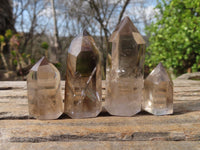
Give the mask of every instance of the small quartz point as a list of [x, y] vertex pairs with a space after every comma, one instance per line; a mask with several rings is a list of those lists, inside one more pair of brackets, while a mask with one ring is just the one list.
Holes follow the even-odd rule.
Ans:
[[144, 68], [145, 45], [145, 41], [137, 29], [133, 24], [129, 17], [125, 17], [121, 22], [116, 28], [112, 34], [110, 40], [112, 43], [112, 51], [107, 60], [106, 79], [106, 92], [105, 107], [108, 112], [113, 115], [124, 116], [132, 116], [141, 111], [142, 95], [143, 88], [144, 82], [143, 78]]
[[163, 66], [160, 62], [157, 66], [149, 75], [145, 80], [144, 85], [144, 99], [142, 103], [142, 106], [143, 110], [144, 110], [155, 115], [161, 115], [172, 114], [173, 112], [173, 83], [170, 77]]
[[31, 69], [27, 77], [28, 100], [29, 111], [29, 115], [34, 118], [43, 120], [46, 119], [57, 119], [63, 112], [63, 102], [61, 94], [60, 78], [60, 74], [58, 70], [50, 63], [48, 61], [45, 57], [42, 57]]
[[71, 44], [67, 54], [66, 84], [65, 95], [65, 113], [69, 115], [72, 118], [83, 118], [96, 117], [100, 113], [102, 108], [101, 95], [101, 78], [100, 53], [95, 44], [93, 39], [86, 30], [74, 39]]

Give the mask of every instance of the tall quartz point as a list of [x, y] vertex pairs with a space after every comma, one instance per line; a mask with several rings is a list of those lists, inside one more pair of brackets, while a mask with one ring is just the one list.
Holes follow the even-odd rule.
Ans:
[[142, 94], [144, 82], [143, 77], [144, 65], [145, 41], [137, 29], [133, 24], [129, 18], [130, 17], [125, 17], [121, 22], [116, 28], [112, 34], [110, 40], [112, 43], [111, 61], [109, 57], [107, 61], [108, 62], [106, 72], [107, 73], [106, 78], [106, 94], [105, 107], [108, 112], [113, 115], [124, 116], [132, 116], [137, 113], [141, 111]]
[[155, 115], [161, 115], [172, 114], [173, 112], [173, 83], [170, 77], [164, 68], [161, 62], [157, 66], [149, 75], [145, 80], [144, 85], [145, 90], [144, 91], [144, 101], [143, 99], [142, 106], [143, 110], [144, 110]]
[[82, 34], [76, 37], [72, 42], [68, 51], [67, 58], [66, 80], [65, 99], [65, 113], [69, 115], [72, 118], [81, 118], [96, 117], [100, 113], [102, 108], [101, 95], [101, 78], [100, 53], [95, 44], [93, 39], [86, 30]]
[[29, 115], [32, 117], [43, 120], [44, 119], [57, 119], [63, 112], [63, 103], [61, 94], [60, 79], [60, 74], [58, 70], [50, 63], [48, 61], [45, 57], [42, 57], [31, 69], [27, 77], [28, 100], [29, 111]]

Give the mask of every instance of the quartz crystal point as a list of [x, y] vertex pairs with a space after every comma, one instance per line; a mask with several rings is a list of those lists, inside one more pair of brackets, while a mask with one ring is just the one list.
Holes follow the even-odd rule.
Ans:
[[39, 119], [57, 119], [63, 112], [63, 102], [61, 94], [60, 81], [60, 74], [58, 70], [50, 63], [48, 61], [45, 57], [42, 57], [31, 69], [27, 77], [28, 100], [29, 111], [29, 115], [32, 117]]
[[145, 41], [137, 29], [133, 24], [129, 18], [130, 17], [125, 17], [121, 22], [116, 28], [111, 36], [110, 41], [112, 43], [111, 62], [107, 65], [106, 86], [106, 94], [105, 107], [108, 112], [113, 115], [124, 116], [132, 116], [137, 113], [141, 111], [142, 94], [144, 82], [143, 78], [144, 66]]
[[77, 36], [72, 42], [68, 51], [67, 56], [66, 82], [65, 97], [65, 113], [69, 115], [72, 118], [81, 118], [96, 117], [100, 113], [102, 108], [101, 95], [101, 78], [100, 53], [96, 46], [94, 41], [87, 31], [84, 31], [82, 35]]
[[145, 80], [144, 85], [144, 99], [142, 103], [142, 106], [143, 110], [144, 110], [155, 115], [161, 115], [172, 114], [173, 112], [173, 83], [170, 77], [164, 68], [161, 62], [157, 66], [149, 75]]

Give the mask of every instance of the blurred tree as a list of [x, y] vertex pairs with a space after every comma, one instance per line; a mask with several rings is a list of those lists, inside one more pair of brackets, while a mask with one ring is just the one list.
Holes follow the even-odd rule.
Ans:
[[61, 60], [61, 45], [60, 44], [58, 31], [57, 20], [55, 8], [55, 6], [54, 2], [55, 4], [54, 0], [51, 0], [52, 11], [54, 23], [54, 43], [53, 41], [54, 45], [54, 46], [56, 53], [57, 60], [60, 62]]
[[[116, 1], [113, 5], [109, 4], [109, 1], [95, 0], [89, 0], [89, 5], [93, 15], [94, 15], [95, 20], [99, 23], [100, 27], [100, 31], [101, 33], [103, 29], [106, 45], [106, 51], [107, 53], [109, 49], [108, 40], [109, 40], [108, 37], [110, 33], [109, 32], [108, 26], [111, 18], [113, 14], [117, 8], [118, 5], [120, 5], [120, 3], [123, 3], [122, 7], [118, 15], [118, 19], [117, 20], [116, 25], [119, 24], [127, 7], [130, 2], [130, 0], [125, 0], [124, 2], [121, 0]], [[104, 45], [102, 42], [102, 46]], [[102, 34], [101, 36], [103, 37]]]
[[[44, 54], [44, 50], [41, 46], [41, 42], [47, 42], [48, 46], [49, 60], [53, 62], [60, 62], [62, 67], [61, 68], [61, 73], [65, 74], [66, 52], [68, 48], [73, 37], [80, 33], [86, 28], [94, 38], [97, 45], [104, 55], [104, 60], [108, 49], [108, 39], [110, 35], [116, 26], [121, 20], [125, 15], [129, 15], [133, 22], [137, 24], [136, 26], [140, 28], [143, 23], [148, 24], [148, 19], [153, 15], [148, 15], [146, 12], [147, 8], [153, 4], [151, 2], [156, 0], [66, 0], [12, 0], [13, 10], [13, 16], [16, 29], [20, 35], [20, 43], [18, 49], [19, 53], [23, 54], [28, 54], [32, 62], [39, 59]], [[29, 60], [25, 62], [28, 63]], [[9, 56], [5, 56], [6, 58]]]
[[43, 15], [42, 14], [43, 11], [48, 7], [48, 3], [50, 3], [46, 0], [13, 0], [13, 14], [15, 22], [15, 25], [18, 32], [22, 33], [22, 37], [21, 38], [23, 39], [21, 43], [19, 48], [21, 53], [26, 53], [33, 54], [30, 56], [34, 57], [35, 55], [37, 59], [40, 52], [39, 53], [41, 42], [40, 45], [39, 43], [37, 48], [35, 48], [36, 42], [37, 40], [43, 36], [47, 29], [48, 22], [46, 21], [45, 20]]
[[158, 11], [156, 18], [156, 22], [152, 23], [147, 29], [147, 33], [150, 34], [150, 45], [147, 50], [146, 61], [146, 65], [152, 68], [156, 66], [160, 61], [168, 68], [170, 69], [177, 75], [187, 72], [194, 71], [200, 71], [200, 0], [163, 0], [158, 3], [156, 8]]
[[14, 31], [15, 31], [14, 24], [14, 22], [12, 10], [12, 0], [1, 0], [0, 3], [0, 34], [3, 35], [4, 35], [6, 30], [9, 29], [13, 30]]
[[[11, 30], [14, 32], [15, 32], [14, 24], [14, 20], [12, 10], [12, 0], [1, 0], [0, 3], [0, 35], [4, 36], [6, 32], [6, 30], [10, 29]], [[0, 44], [1, 48], [1, 55], [4, 66], [7, 71], [8, 69], [8, 65], [7, 67], [5, 62], [8, 61], [7, 56], [9, 53], [9, 49], [8, 42], [9, 42], [7, 38], [5, 38], [3, 43], [2, 41]], [[3, 56], [5, 55], [5, 57]], [[3, 58], [4, 57], [4, 60]]]
[[4, 67], [6, 71], [9, 71], [9, 68], [6, 60], [3, 52], [4, 48], [5, 44], [6, 45], [5, 41], [5, 37], [2, 35], [0, 35], [0, 54]]
[[[8, 29], [7, 31], [6, 29], [5, 35], [0, 35], [0, 54], [2, 62], [3, 62], [4, 68], [7, 72], [13, 70], [17, 72], [20, 76], [24, 76], [23, 71], [22, 73], [23, 68], [25, 68], [29, 65], [31, 65], [30, 59], [30, 55], [24, 54], [26, 53], [21, 53], [20, 54], [19, 49], [21, 42], [21, 35], [19, 34], [13, 34], [12, 30]], [[5, 46], [6, 46], [9, 45], [9, 55], [7, 55], [7, 60], [3, 52]], [[7, 43], [5, 42], [8, 41]]]
[[42, 42], [41, 46], [45, 51], [45, 56], [48, 60], [49, 55], [48, 52], [48, 48], [49, 46], [47, 42]]
[[[114, 30], [115, 26], [120, 22], [128, 5], [130, 1], [131, 0], [117, 0], [110, 2], [112, 1], [106, 0], [68, 0], [70, 1], [59, 0], [59, 2], [57, 1], [53, 1], [55, 2], [55, 6], [54, 7], [56, 16], [54, 16], [54, 33], [56, 33], [56, 28], [57, 28], [61, 31], [63, 29], [61, 26], [60, 30], [58, 25], [63, 23], [64, 22], [66, 26], [63, 27], [66, 29], [64, 32], [59, 32], [62, 34], [68, 33], [67, 37], [68, 36], [74, 36], [80, 33], [85, 29], [87, 29], [92, 36], [94, 36], [96, 43], [103, 55], [105, 61], [107, 51], [108, 49], [108, 39], [110, 35], [110, 29]], [[55, 19], [57, 20], [58, 26], [56, 27]], [[60, 18], [64, 18], [60, 23], [59, 22]], [[51, 41], [55, 41], [56, 34], [54, 34], [54, 35], [54, 40]], [[64, 43], [61, 41], [59, 41], [59, 43]], [[56, 39], [61, 39], [62, 41], [62, 38], [58, 38]], [[105, 62], [104, 60], [104, 64], [105, 66]], [[66, 39], [65, 42], [66, 44]]]

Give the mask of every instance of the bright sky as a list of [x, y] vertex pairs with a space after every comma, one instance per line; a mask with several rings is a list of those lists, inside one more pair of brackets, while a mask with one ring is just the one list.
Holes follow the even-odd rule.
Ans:
[[[128, 16], [133, 20], [131, 21], [136, 21], [134, 23], [141, 33], [142, 34], [144, 35], [145, 34], [144, 29], [144, 17], [146, 17], [147, 23], [151, 22], [148, 20], [153, 20], [155, 11], [154, 8], [156, 4], [156, 0], [148, 0], [146, 4], [144, 9], [141, 9], [140, 5], [135, 5], [134, 1], [131, 2], [128, 6], [124, 14], [124, 16]], [[53, 28], [54, 28], [51, 5], [40, 11], [39, 15], [37, 23], [38, 24], [36, 32], [40, 32], [44, 29], [48, 29], [45, 31], [50, 34], [53, 34]], [[29, 11], [24, 11], [23, 14], [23, 22], [22, 26], [20, 20], [22, 19], [22, 15], [20, 18], [19, 16], [15, 26], [17, 30], [17, 31], [21, 32], [23, 31], [28, 32], [31, 26], [30, 18], [33, 17], [27, 12]], [[60, 15], [61, 17], [56, 21], [58, 21], [59, 29], [59, 35], [63, 36], [67, 36], [67, 31], [64, 31], [64, 29], [66, 24], [67, 23], [63, 21], [64, 15]], [[112, 24], [112, 22], [116, 22], [115, 17], [114, 17], [112, 18], [111, 19], [110, 24]], [[14, 7], [18, 5], [18, 9], [20, 9], [19, 3], [17, 3], [15, 2], [13, 6], [15, 6]], [[114, 30], [115, 27], [112, 27], [109, 29]], [[99, 28], [99, 24], [95, 27], [98, 29]], [[113, 1], [108, 1], [111, 2], [116, 0], [111, 0]], [[16, 11], [15, 8], [14, 11]], [[98, 34], [99, 33], [95, 34], [98, 35]]]

